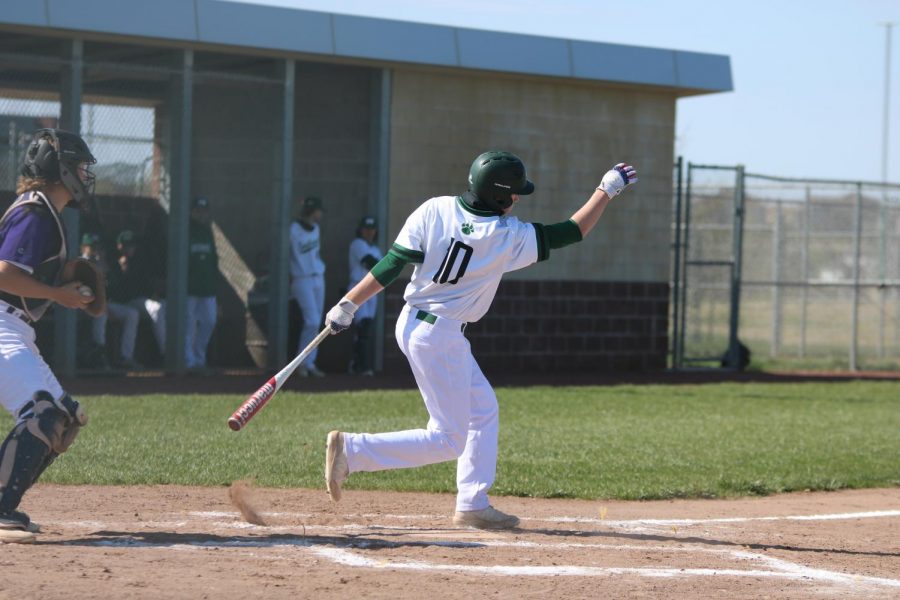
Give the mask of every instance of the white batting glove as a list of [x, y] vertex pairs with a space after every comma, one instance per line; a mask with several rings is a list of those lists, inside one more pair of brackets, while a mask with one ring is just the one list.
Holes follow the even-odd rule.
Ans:
[[336, 334], [350, 327], [355, 313], [360, 307], [348, 299], [344, 298], [328, 311], [325, 321], [326, 326], [330, 328], [332, 334]]
[[597, 189], [605, 192], [609, 198], [613, 198], [623, 191], [628, 186], [637, 182], [636, 171], [634, 167], [625, 163], [618, 163], [604, 175]]

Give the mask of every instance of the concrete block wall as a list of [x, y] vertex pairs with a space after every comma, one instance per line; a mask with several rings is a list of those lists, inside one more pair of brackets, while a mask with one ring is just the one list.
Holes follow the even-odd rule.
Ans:
[[[488, 368], [621, 370], [665, 367], [672, 211], [672, 174], [676, 96], [664, 91], [605, 86], [593, 83], [403, 68], [394, 72], [392, 97], [390, 239], [394, 238], [409, 212], [431, 196], [462, 193], [466, 188], [468, 170], [473, 158], [486, 149], [507, 149], [523, 157], [537, 192], [517, 205], [515, 214], [523, 220], [550, 224], [568, 219], [591, 194], [606, 170], [620, 160], [630, 161], [639, 168], [640, 184], [612, 202], [597, 227], [584, 242], [551, 253], [551, 260], [505, 276], [488, 317], [468, 330], [476, 357]], [[388, 319], [399, 309], [403, 285], [399, 282], [388, 291]], [[388, 368], [405, 368], [389, 335], [384, 349]]]
[[[656, 370], [666, 368], [669, 295], [668, 283], [542, 280], [504, 280], [501, 284], [491, 310], [482, 320], [467, 327], [465, 332], [477, 361], [486, 374], [585, 371], [607, 372]], [[393, 332], [403, 301], [401, 284], [387, 291], [386, 331]], [[392, 337], [385, 349], [385, 361], [390, 372], [402, 372], [407, 369], [404, 359]]]
[[589, 197], [607, 169], [620, 160], [630, 161], [640, 169], [640, 184], [612, 203], [597, 228], [585, 242], [564, 250], [559, 258], [515, 274], [515, 278], [540, 280], [550, 278], [604, 280], [668, 281], [671, 260], [669, 244], [672, 215], [672, 172], [674, 140], [675, 98], [672, 94], [565, 81], [518, 79], [480, 74], [442, 73], [414, 70], [399, 70], [394, 73], [391, 144], [391, 234], [396, 234], [406, 217], [418, 204], [433, 196], [464, 192], [468, 170], [474, 157], [486, 149], [507, 149], [524, 159], [530, 179], [536, 183], [536, 192], [517, 206], [515, 214], [522, 220], [550, 223], [566, 220]]

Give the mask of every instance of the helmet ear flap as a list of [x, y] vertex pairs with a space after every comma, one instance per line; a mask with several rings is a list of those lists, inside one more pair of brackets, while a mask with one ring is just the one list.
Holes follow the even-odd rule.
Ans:
[[55, 145], [56, 138], [50, 130], [39, 130], [36, 134], [34, 139], [26, 150], [24, 165], [22, 169], [22, 174], [27, 177], [41, 178], [51, 182], [59, 181], [59, 160], [58, 141]]

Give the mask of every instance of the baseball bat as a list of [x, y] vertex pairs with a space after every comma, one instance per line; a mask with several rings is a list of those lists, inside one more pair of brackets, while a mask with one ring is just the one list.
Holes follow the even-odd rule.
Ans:
[[330, 328], [325, 327], [295, 358], [271, 378], [235, 410], [228, 421], [228, 426], [235, 431], [241, 430], [265, 405], [281, 388], [285, 382], [316, 347], [331, 333]]

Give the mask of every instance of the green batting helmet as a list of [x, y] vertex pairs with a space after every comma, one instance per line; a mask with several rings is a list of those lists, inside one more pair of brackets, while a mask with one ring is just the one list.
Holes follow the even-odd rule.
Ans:
[[525, 166], [521, 159], [512, 153], [503, 151], [489, 151], [478, 156], [472, 164], [469, 174], [469, 190], [475, 194], [481, 201], [491, 209], [500, 212], [512, 205], [512, 194], [527, 195], [534, 191], [534, 184], [527, 179]]

